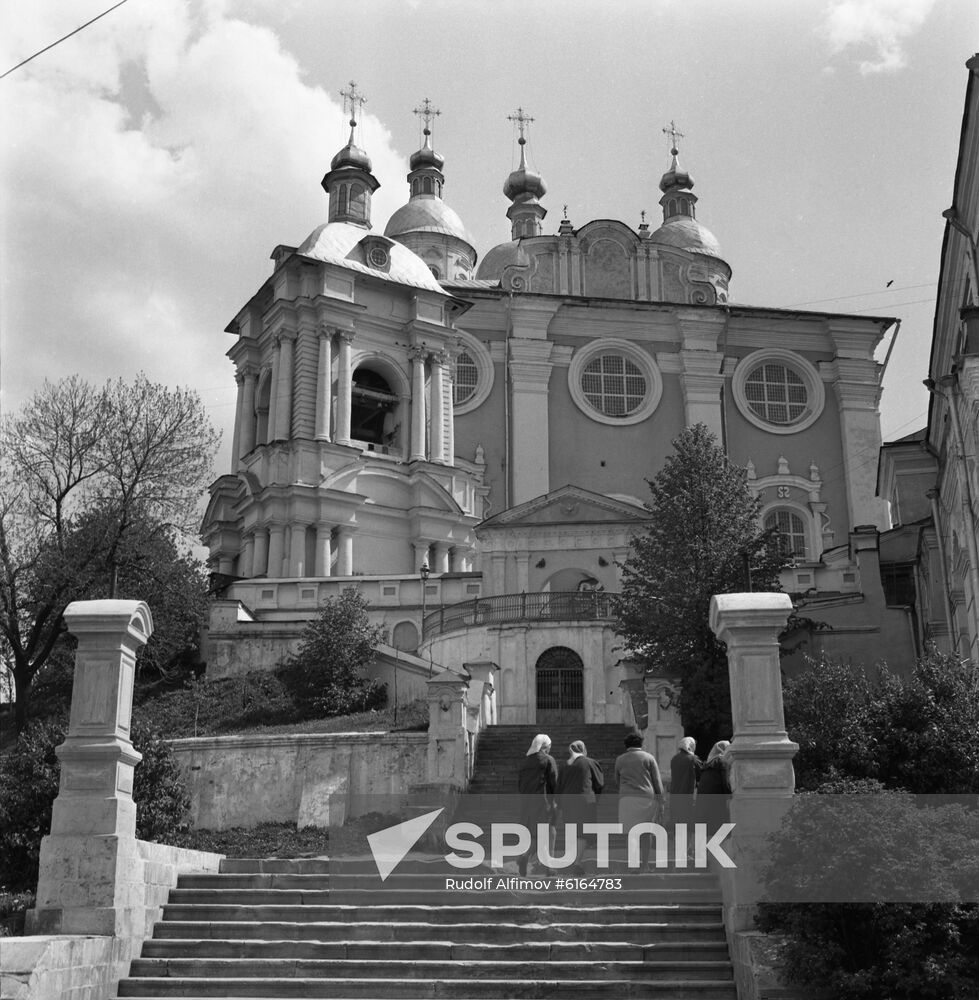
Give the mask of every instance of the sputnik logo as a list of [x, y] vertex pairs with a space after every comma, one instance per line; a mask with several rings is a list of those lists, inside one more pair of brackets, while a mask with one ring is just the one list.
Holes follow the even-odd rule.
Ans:
[[380, 878], [384, 881], [411, 850], [443, 811], [443, 807], [399, 824], [371, 834], [367, 838]]

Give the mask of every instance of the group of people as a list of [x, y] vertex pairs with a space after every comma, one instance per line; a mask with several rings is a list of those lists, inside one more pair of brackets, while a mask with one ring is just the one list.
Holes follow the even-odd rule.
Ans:
[[[639, 823], [706, 824], [710, 834], [727, 820], [727, 801], [730, 794], [728, 750], [730, 741], [720, 741], [713, 746], [705, 762], [696, 757], [696, 741], [690, 737], [682, 738], [670, 763], [669, 811], [667, 817], [665, 789], [656, 757], [643, 748], [644, 738], [637, 730], [625, 736], [625, 750], [615, 761], [614, 772], [618, 787], [618, 821], [626, 832]], [[586, 841], [582, 825], [596, 822], [598, 800], [606, 781], [601, 763], [589, 757], [584, 743], [580, 740], [570, 743], [567, 760], [559, 766], [551, 753], [551, 739], [545, 734], [536, 735], [517, 772], [522, 824], [533, 830], [540, 824], [549, 824], [552, 832], [557, 824], [576, 824], [579, 859], [583, 856]], [[532, 851], [517, 860], [521, 875], [525, 875]]]

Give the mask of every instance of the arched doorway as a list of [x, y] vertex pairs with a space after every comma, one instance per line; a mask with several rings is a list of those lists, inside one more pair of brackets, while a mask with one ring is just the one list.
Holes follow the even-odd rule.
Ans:
[[584, 723], [583, 663], [579, 655], [568, 647], [551, 647], [540, 656], [536, 664], [536, 717], [538, 726]]

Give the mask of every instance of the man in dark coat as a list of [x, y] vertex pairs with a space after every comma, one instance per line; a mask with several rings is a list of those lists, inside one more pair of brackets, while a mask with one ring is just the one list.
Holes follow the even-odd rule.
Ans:
[[550, 753], [551, 740], [546, 734], [537, 734], [518, 769], [518, 790], [520, 794], [520, 821], [531, 833], [532, 847], [518, 858], [518, 868], [521, 875], [526, 875], [529, 861], [534, 849], [539, 824], [549, 824], [549, 847], [552, 854], [554, 847], [553, 815], [555, 807], [554, 797], [556, 793], [558, 777], [557, 765]]

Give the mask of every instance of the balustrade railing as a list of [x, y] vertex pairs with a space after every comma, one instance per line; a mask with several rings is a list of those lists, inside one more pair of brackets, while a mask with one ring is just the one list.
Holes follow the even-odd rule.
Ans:
[[470, 627], [524, 621], [573, 621], [610, 619], [614, 617], [614, 601], [618, 595], [597, 591], [553, 592], [510, 594], [480, 598], [442, 607], [426, 615], [423, 622], [423, 640], [449, 632]]

